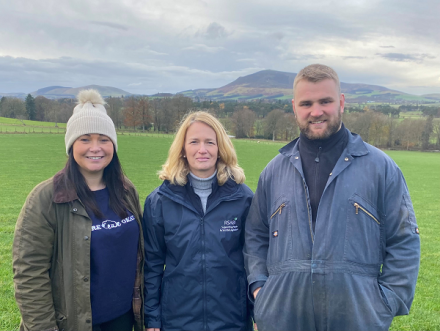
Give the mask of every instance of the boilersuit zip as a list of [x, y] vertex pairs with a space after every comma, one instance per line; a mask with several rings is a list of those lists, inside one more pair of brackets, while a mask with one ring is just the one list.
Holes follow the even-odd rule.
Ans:
[[354, 203], [354, 206], [356, 211], [355, 212], [357, 216], [359, 212], [359, 209], [366, 213], [369, 216], [379, 225], [380, 225], [380, 223], [375, 217], [359, 204], [357, 203], [358, 202]]
[[306, 184], [303, 177], [303, 183], [305, 198], [307, 211], [308, 213], [308, 220], [310, 232], [312, 242], [312, 246], [314, 243], [314, 234], [312, 222], [311, 213], [311, 207], [309, 202], [309, 198], [307, 192]]

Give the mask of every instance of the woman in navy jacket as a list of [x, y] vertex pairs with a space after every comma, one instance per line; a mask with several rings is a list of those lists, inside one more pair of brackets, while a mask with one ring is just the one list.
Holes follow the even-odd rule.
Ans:
[[238, 166], [235, 150], [221, 123], [207, 112], [196, 112], [188, 115], [182, 123], [170, 148], [168, 158], [158, 175], [163, 183], [146, 198], [143, 220], [146, 259], [145, 270], [145, 325], [148, 330], [252, 330], [252, 324], [249, 305], [246, 293], [247, 284], [242, 251], [244, 243], [244, 232], [245, 222], [253, 195], [252, 191], [243, 183], [245, 179], [243, 170]]

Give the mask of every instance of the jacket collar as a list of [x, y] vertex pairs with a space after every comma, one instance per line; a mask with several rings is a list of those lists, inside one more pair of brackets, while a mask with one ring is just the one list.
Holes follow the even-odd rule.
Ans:
[[64, 168], [54, 176], [53, 181], [53, 188], [54, 192], [53, 197], [53, 202], [58, 203], [65, 203], [73, 201], [79, 198], [73, 184], [67, 177]]
[[[351, 132], [346, 128], [344, 129], [348, 131], [348, 143], [346, 149], [347, 153], [352, 156], [357, 156], [355, 157], [363, 156], [369, 153], [367, 148], [361, 137], [357, 134]], [[298, 137], [280, 149], [279, 152], [286, 157], [290, 157], [299, 154], [298, 143], [301, 138]]]
[[[184, 186], [172, 184], [166, 179], [161, 185], [159, 189], [160, 193], [168, 196], [173, 198], [177, 202], [182, 203], [180, 204], [189, 206], [188, 196], [190, 191], [193, 191], [189, 179]], [[219, 200], [233, 195], [239, 191], [240, 185], [231, 179], [229, 179], [221, 186], [219, 186], [217, 180], [213, 181], [211, 197], [209, 199]]]

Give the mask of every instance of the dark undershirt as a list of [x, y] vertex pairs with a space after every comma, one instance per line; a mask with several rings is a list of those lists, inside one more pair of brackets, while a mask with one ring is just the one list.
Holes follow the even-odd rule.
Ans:
[[[299, 148], [305, 180], [308, 187], [312, 211], [312, 222], [313, 232], [315, 229], [317, 212], [319, 203], [330, 173], [331, 173], [337, 161], [348, 143], [348, 134], [343, 123], [341, 129], [336, 133], [326, 139], [320, 140], [311, 140], [300, 133]], [[251, 295], [258, 288], [264, 286], [265, 281], [258, 281], [250, 284], [250, 289]]]
[[315, 227], [319, 203], [330, 174], [334, 168], [337, 162], [348, 142], [348, 133], [343, 123], [341, 129], [336, 133], [326, 139], [310, 140], [301, 133], [299, 143], [299, 149], [305, 181], [309, 191], [310, 202], [312, 211], [312, 227], [314, 232]]

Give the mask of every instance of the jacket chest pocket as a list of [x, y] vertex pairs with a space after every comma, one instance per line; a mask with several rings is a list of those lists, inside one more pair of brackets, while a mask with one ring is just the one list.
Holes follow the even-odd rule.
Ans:
[[272, 209], [269, 221], [269, 244], [268, 263], [272, 264], [290, 259], [292, 249], [291, 222], [289, 222], [291, 209], [287, 201], [278, 201]]
[[355, 195], [348, 201], [347, 212], [347, 218], [345, 239], [344, 252], [344, 260], [364, 264], [381, 264], [381, 220], [376, 210], [369, 202], [357, 195]]

